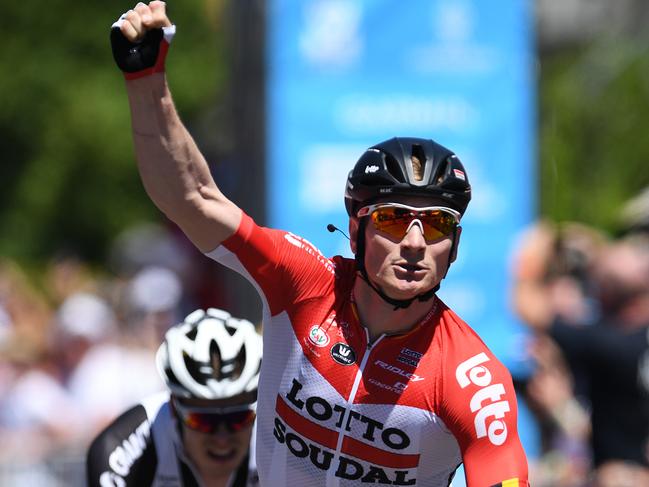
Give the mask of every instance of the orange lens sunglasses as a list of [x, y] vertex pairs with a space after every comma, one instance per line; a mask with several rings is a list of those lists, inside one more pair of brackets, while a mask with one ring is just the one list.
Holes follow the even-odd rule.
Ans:
[[437, 206], [427, 207], [414, 207], [397, 203], [381, 203], [363, 207], [356, 213], [359, 218], [369, 215], [374, 226], [377, 230], [399, 240], [404, 238], [414, 220], [421, 222], [424, 238], [428, 243], [451, 235], [459, 223], [460, 213], [450, 208]]

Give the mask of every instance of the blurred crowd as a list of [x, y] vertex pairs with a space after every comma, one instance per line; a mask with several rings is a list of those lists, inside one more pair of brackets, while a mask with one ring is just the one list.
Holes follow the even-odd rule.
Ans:
[[546, 221], [536, 222], [526, 230], [516, 249], [513, 261], [512, 303], [516, 313], [531, 331], [530, 355], [534, 358], [534, 371], [520, 387], [520, 392], [534, 413], [541, 431], [543, 456], [531, 462], [533, 484], [537, 487], [606, 487], [649, 486], [649, 189], [629, 203], [621, 214], [622, 232], [614, 237], [584, 225], [575, 223], [554, 224]]
[[[194, 249], [179, 232], [152, 223], [130, 229], [115, 240], [104, 270], [98, 272], [73, 253], [65, 252], [53, 258], [42, 275], [36, 279], [15, 262], [0, 258], [0, 485], [78, 485], [82, 478], [78, 465], [92, 437], [123, 410], [164, 386], [155, 368], [154, 355], [168, 327], [180, 321], [190, 310], [209, 306], [228, 307], [228, 291], [219, 287], [218, 269]], [[52, 465], [68, 458], [74, 465]]]
[[[0, 259], [0, 485], [81, 485], [79, 463], [91, 438], [117, 414], [163, 386], [155, 368], [154, 354], [167, 328], [195, 308], [213, 306], [229, 308], [233, 299], [212, 262], [204, 258], [175, 229], [150, 224], [130, 229], [115, 240], [105, 271], [98, 273], [71, 252], [61, 254], [52, 259], [37, 285], [17, 263]], [[541, 433], [541, 456], [529, 459], [534, 487], [619, 487], [649, 485], [649, 190], [628, 204], [622, 216], [624, 232], [614, 237], [582, 224], [538, 221], [526, 229], [513, 254], [512, 305], [520, 320], [530, 328], [529, 353], [535, 364], [530, 376], [519, 382], [519, 393], [533, 413]], [[72, 458], [77, 467], [57, 473], [51, 461]]]

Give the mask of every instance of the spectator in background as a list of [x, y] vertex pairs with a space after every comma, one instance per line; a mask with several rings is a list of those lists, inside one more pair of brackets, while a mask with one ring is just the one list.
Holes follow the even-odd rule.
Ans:
[[65, 251], [59, 251], [47, 263], [43, 276], [43, 289], [50, 303], [53, 307], [57, 308], [71, 295], [78, 292], [90, 292], [95, 293], [99, 292], [98, 288], [103, 284], [91, 270], [89, 264], [79, 256], [73, 252]]
[[609, 240], [602, 233], [581, 224], [571, 223], [556, 227], [549, 222], [541, 221], [529, 228], [524, 234], [514, 257], [514, 278], [515, 282], [513, 304], [517, 313], [532, 329], [545, 330], [551, 321], [557, 317], [568, 323], [577, 324], [591, 324], [598, 319], [598, 306], [594, 295], [593, 266]]
[[10, 340], [0, 353], [0, 382], [1, 386], [0, 407], [0, 463], [11, 464], [18, 461], [38, 462], [55, 452], [63, 449], [79, 440], [81, 428], [81, 410], [78, 404], [73, 401], [61, 380], [57, 361], [53, 355], [27, 341]]
[[[532, 226], [524, 233], [514, 258], [514, 306], [519, 316], [534, 330], [545, 330], [552, 320], [559, 317], [566, 322], [583, 325], [592, 324], [597, 318], [597, 308], [592, 297], [593, 288], [591, 267], [607, 241], [603, 234], [583, 225], [572, 223], [557, 227], [549, 222], [541, 221]], [[543, 454], [532, 468], [532, 483], [538, 487], [571, 487], [584, 485], [591, 465], [591, 459], [589, 446], [590, 419], [584, 405], [587, 404], [585, 378], [579, 374], [575, 375], [564, 361], [560, 351], [547, 336], [540, 332], [535, 335], [530, 352], [537, 365], [523, 392], [540, 426]]]
[[183, 291], [182, 283], [176, 273], [172, 270], [164, 267], [151, 265], [145, 267], [138, 271], [123, 289], [124, 319], [132, 336], [137, 335], [143, 345], [155, 351], [166, 332], [173, 324], [178, 322], [182, 315], [181, 310]]
[[1, 318], [4, 322], [2, 334], [6, 337], [13, 336], [18, 341], [29, 342], [31, 346], [43, 350], [47, 345], [46, 340], [48, 327], [52, 316], [52, 310], [47, 301], [32, 284], [23, 269], [16, 263], [8, 259], [0, 258], [0, 306], [3, 311]]
[[[194, 299], [176, 272], [192, 273], [185, 260], [178, 253], [169, 263], [175, 268], [163, 268], [159, 265], [140, 265], [148, 258], [155, 263], [175, 253], [163, 230], [151, 233], [145, 243], [122, 259], [121, 264], [130, 272], [127, 276], [93, 272], [87, 263], [74, 254], [62, 252], [52, 258], [43, 272], [38, 275], [41, 286], [34, 284], [21, 266], [9, 259], [0, 259], [0, 446], [0, 485], [71, 485], [79, 475], [76, 460], [91, 438], [122, 410], [138, 401], [145, 394], [161, 391], [164, 386], [154, 366], [154, 356], [164, 333], [182, 315], [181, 306], [188, 306]], [[145, 245], [158, 249], [147, 254]]]
[[629, 200], [623, 207], [620, 215], [623, 226], [623, 230], [627, 233], [644, 233], [649, 234], [649, 187], [647, 187], [637, 195]]
[[[140, 306], [139, 299], [134, 300], [130, 294], [136, 280], [142, 280], [143, 276], [150, 275], [145, 270], [162, 269], [174, 274], [172, 278], [161, 277], [168, 282], [172, 279], [180, 284], [180, 296], [175, 304], [178, 314], [168, 321], [166, 328], [175, 323], [188, 312], [201, 306], [197, 292], [198, 284], [202, 270], [197, 262], [196, 256], [203, 257], [191, 245], [183, 234], [177, 235], [172, 228], [150, 223], [131, 226], [118, 236], [112, 244], [108, 263], [110, 268], [121, 283], [119, 290], [122, 295], [118, 297], [126, 321], [133, 321], [135, 313], [146, 313], [149, 305]], [[162, 334], [154, 340], [156, 349], [160, 342]], [[166, 285], [165, 294], [169, 294], [173, 285]], [[158, 286], [161, 280], [155, 279]], [[136, 291], [141, 295], [146, 293]], [[150, 302], [151, 298], [144, 298]], [[162, 274], [157, 271], [153, 274]], [[154, 279], [150, 276], [145, 279]]]
[[128, 228], [118, 235], [112, 243], [108, 262], [109, 266], [116, 275], [121, 277], [132, 278], [142, 269], [153, 266], [163, 266], [171, 270], [180, 277], [183, 284], [187, 284], [187, 280], [191, 280], [193, 271], [190, 252], [175, 236], [172, 232], [162, 225], [150, 223], [142, 223]]
[[[143, 391], [161, 390], [162, 386], [152, 364], [153, 353], [140, 348], [122, 346], [116, 334], [118, 329], [113, 311], [107, 302], [95, 294], [78, 292], [65, 299], [52, 320], [47, 334], [49, 339], [48, 348], [37, 348], [27, 340], [15, 340], [5, 354], [11, 365], [11, 384], [3, 396], [0, 411], [0, 422], [5, 433], [19, 439], [22, 453], [38, 450], [39, 454], [46, 455], [53, 449], [65, 446], [73, 447], [92, 435], [120, 410], [140, 397]], [[35, 438], [34, 442], [28, 443], [24, 438]]]
[[89, 448], [87, 459], [87, 478], [89, 487], [113, 485], [140, 487], [154, 485], [185, 486], [196, 485], [241, 487], [257, 485], [258, 480], [251, 442], [262, 350], [261, 339], [250, 322], [234, 318], [224, 311], [210, 308], [207, 312], [197, 310], [168, 331], [156, 357], [159, 371], [166, 383], [169, 391], [149, 397], [125, 412], [98, 435]]
[[[224, 269], [212, 260], [206, 261], [203, 254], [198, 251], [178, 227], [169, 221], [167, 226], [149, 223], [136, 224], [122, 232], [112, 243], [108, 263], [109, 267], [121, 285], [116, 286], [124, 295], [118, 297], [124, 312], [126, 321], [132, 321], [133, 309], [128, 301], [128, 290], [124, 287], [145, 269], [162, 268], [172, 271], [180, 282], [182, 290], [178, 305], [178, 315], [168, 323], [167, 327], [176, 322], [193, 309], [212, 307], [230, 307], [241, 298], [233, 284], [232, 276], [225, 280]], [[161, 334], [153, 341], [157, 346], [161, 338]]]
[[68, 382], [77, 367], [91, 348], [114, 338], [117, 331], [117, 325], [115, 315], [107, 302], [97, 295], [86, 292], [75, 292], [65, 299], [57, 311], [52, 331], [53, 342], [52, 347], [60, 353], [60, 364], [64, 381]]
[[65, 384], [73, 400], [82, 410], [86, 435], [92, 435], [106, 424], [119, 411], [141, 398], [143, 393], [150, 393], [161, 390], [162, 386], [153, 364], [154, 351], [131, 339], [124, 330], [120, 330], [113, 310], [106, 301], [99, 296], [87, 293], [76, 293], [66, 299], [58, 311], [56, 323], [59, 340], [55, 349], [62, 351], [65, 356], [66, 373]]
[[20, 458], [29, 458], [34, 462], [75, 438], [75, 407], [68, 399], [67, 392], [62, 383], [56, 358], [50, 353], [48, 339], [48, 328], [53, 313], [44, 298], [30, 282], [26, 274], [17, 263], [3, 258], [0, 262], [0, 442], [0, 462], [6, 462], [10, 464]]
[[519, 249], [517, 281], [514, 292], [515, 307], [523, 319], [538, 332], [550, 336], [563, 352], [577, 381], [581, 379], [591, 413], [593, 461], [597, 472], [597, 486], [622, 485], [608, 483], [611, 471], [626, 472], [631, 476], [647, 476], [649, 464], [645, 453], [649, 434], [649, 395], [647, 362], [649, 355], [649, 241], [641, 236], [628, 237], [605, 245], [598, 244], [580, 278], [570, 272], [554, 275], [550, 271], [562, 257], [557, 251], [557, 239], [550, 227], [543, 224], [535, 227]]
[[573, 378], [560, 352], [548, 337], [538, 336], [531, 347], [531, 356], [536, 362], [535, 370], [527, 382], [524, 394], [537, 419], [542, 435], [542, 454], [533, 465], [531, 483], [536, 487], [582, 487], [588, 476], [591, 466], [590, 452], [588, 446], [590, 431], [590, 420], [588, 412], [576, 398], [573, 391]]

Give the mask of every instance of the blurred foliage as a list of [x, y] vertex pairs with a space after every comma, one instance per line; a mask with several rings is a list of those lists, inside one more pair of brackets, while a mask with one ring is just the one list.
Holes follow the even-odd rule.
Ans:
[[[2, 151], [0, 170], [0, 255], [13, 257], [27, 264], [42, 262], [57, 251], [74, 251], [90, 261], [98, 262], [103, 259], [108, 245], [120, 230], [135, 222], [158, 217], [156, 211], [144, 192], [137, 176], [129, 129], [130, 123], [123, 77], [114, 65], [108, 39], [110, 26], [119, 15], [133, 6], [135, 2], [122, 0], [115, 2], [51, 0], [45, 11], [38, 2], [10, 2], [4, 5], [2, 19], [3, 45], [0, 56], [3, 75], [0, 79], [0, 144]], [[171, 19], [181, 26], [170, 53], [168, 75], [175, 88], [175, 100], [181, 115], [190, 120], [215, 99], [224, 83], [224, 64], [219, 62], [223, 41], [218, 28], [219, 0], [184, 0], [177, 3], [169, 1]]]
[[613, 233], [620, 231], [619, 212], [625, 202], [649, 184], [649, 45], [646, 39], [611, 37], [601, 37], [595, 42], [586, 46], [548, 53], [541, 57], [539, 112], [539, 143], [540, 214], [556, 221], [572, 220], [590, 224]]
[[[107, 35], [112, 22], [135, 3], [129, 0], [112, 2], [51, 0], [45, 14], [39, 2], [7, 2], [1, 20], [4, 47], [0, 50], [0, 143], [2, 158], [0, 169], [0, 255], [14, 257], [27, 264], [41, 263], [60, 250], [72, 250], [96, 264], [103, 261], [108, 245], [120, 231], [135, 222], [158, 217], [157, 211], [148, 199], [137, 176], [129, 130], [130, 123], [123, 79], [113, 63]], [[539, 102], [539, 212], [556, 221], [575, 220], [615, 231], [621, 204], [649, 183], [649, 129], [649, 43], [627, 38], [601, 38], [590, 45], [544, 53], [540, 57]], [[168, 73], [180, 113], [187, 122], [200, 118], [221, 96], [226, 79], [222, 14], [224, 0], [169, 0], [170, 16], [180, 27], [169, 56]]]

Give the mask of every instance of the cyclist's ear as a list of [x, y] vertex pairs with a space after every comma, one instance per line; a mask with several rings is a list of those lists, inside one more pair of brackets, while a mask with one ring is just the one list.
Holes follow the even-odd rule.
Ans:
[[358, 218], [352, 217], [349, 220], [349, 226], [350, 246], [352, 253], [356, 255], [357, 247], [357, 241], [359, 222]]

